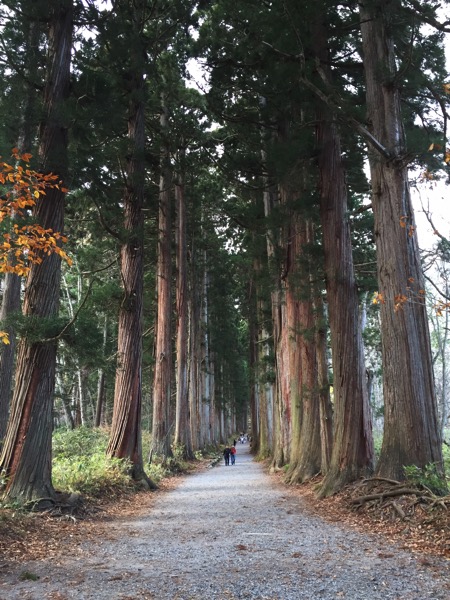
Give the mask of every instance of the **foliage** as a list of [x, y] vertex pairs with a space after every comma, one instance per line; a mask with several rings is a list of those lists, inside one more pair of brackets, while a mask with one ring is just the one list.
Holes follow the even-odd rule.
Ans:
[[40, 579], [40, 576], [36, 574], [32, 573], [28, 571], [23, 571], [20, 576], [19, 579], [22, 581], [36, 581]]
[[72, 430], [57, 430], [53, 437], [53, 481], [55, 488], [67, 491], [77, 491], [90, 496], [100, 496], [112, 491], [120, 489], [124, 490], [129, 488], [130, 484], [129, 473], [129, 465], [127, 461], [106, 457], [106, 449], [108, 442], [108, 431], [101, 429], [91, 429], [82, 427]]
[[450, 477], [450, 446], [444, 443], [443, 448], [444, 470], [447, 475], [447, 477]]
[[[176, 473], [181, 473], [187, 471], [188, 467], [188, 463], [184, 459], [185, 449], [183, 445], [172, 445], [172, 456], [164, 458], [153, 454], [151, 457], [151, 462], [146, 463], [146, 471], [148, 475], [153, 482], [157, 483], [162, 479]], [[151, 437], [149, 433], [144, 436], [144, 448], [151, 449]], [[149, 456], [149, 454], [144, 454], [144, 456]]]
[[439, 472], [435, 464], [428, 464], [423, 469], [415, 465], [404, 466], [405, 475], [408, 481], [413, 484], [421, 486], [438, 495], [445, 495], [447, 492], [447, 485], [445, 480]]
[[[47, 189], [58, 189], [64, 193], [68, 191], [62, 184], [57, 175], [39, 173], [29, 168], [30, 154], [19, 154], [18, 148], [14, 148], [11, 153], [16, 162], [16, 167], [4, 162], [0, 162], [0, 181], [3, 193], [0, 199], [0, 224], [9, 219], [15, 219], [10, 227], [10, 231], [3, 233], [3, 241], [0, 245], [0, 272], [11, 272], [21, 276], [27, 275], [32, 264], [39, 264], [43, 261], [43, 257], [55, 252], [71, 265], [71, 260], [64, 251], [59, 244], [68, 240], [59, 232], [55, 232], [51, 229], [46, 229], [36, 223], [20, 225], [16, 222], [18, 217], [27, 217], [29, 210], [35, 206], [37, 200], [43, 200]], [[14, 253], [14, 263], [9, 260], [11, 249]], [[24, 162], [25, 166], [21, 166], [20, 162]]]
[[6, 319], [3, 324], [9, 326], [13, 326], [17, 334], [24, 338], [28, 339], [30, 343], [40, 342], [57, 337], [63, 329], [68, 321], [62, 317], [45, 317], [33, 315], [28, 316], [21, 313], [14, 313]]
[[[17, 148], [13, 148], [12, 155], [15, 161], [15, 167], [0, 159], [0, 224], [3, 240], [0, 244], [0, 272], [7, 273], [14, 273], [20, 276], [27, 276], [32, 264], [40, 264], [46, 255], [56, 253], [70, 265], [71, 260], [61, 246], [68, 239], [60, 233], [33, 222], [27, 222], [30, 210], [35, 206], [38, 200], [43, 201], [47, 189], [58, 189], [65, 194], [68, 190], [62, 187], [62, 183], [54, 173], [43, 174], [30, 169], [28, 163], [32, 156], [28, 153], [20, 154]], [[5, 343], [9, 343], [8, 334], [4, 331], [0, 331], [0, 339]]]
[[382, 441], [382, 435], [380, 434], [374, 433], [374, 449], [376, 460], [378, 459], [381, 451]]

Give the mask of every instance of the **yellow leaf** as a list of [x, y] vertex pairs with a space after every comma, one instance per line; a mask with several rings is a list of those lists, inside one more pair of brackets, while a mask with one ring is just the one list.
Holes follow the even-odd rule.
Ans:
[[383, 294], [378, 292], [375, 292], [372, 302], [374, 304], [384, 304], [385, 302], [385, 300]]
[[39, 198], [39, 193], [36, 189], [36, 191], [34, 191], [33, 195], [37, 198]]
[[7, 332], [3, 331], [0, 331], [0, 337], [1, 341], [5, 344], [10, 344], [9, 336]]

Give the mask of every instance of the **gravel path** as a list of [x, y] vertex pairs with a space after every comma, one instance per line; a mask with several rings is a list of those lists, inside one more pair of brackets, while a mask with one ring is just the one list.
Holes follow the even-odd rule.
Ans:
[[[221, 465], [185, 478], [177, 488], [160, 496], [147, 515], [129, 522], [111, 523], [111, 536], [96, 543], [88, 542], [77, 555], [48, 563], [41, 561], [1, 573], [0, 600], [135, 600], [142, 599], [173, 600], [227, 600], [240, 599], [263, 600], [331, 599], [342, 598], [349, 600], [439, 600], [450, 599], [450, 564], [443, 560], [424, 561], [381, 540], [320, 519], [302, 511], [300, 499], [266, 475], [262, 466], [252, 461], [247, 445], [238, 444], [236, 466]], [[38, 581], [21, 581], [18, 576], [25, 569], [39, 576]]]

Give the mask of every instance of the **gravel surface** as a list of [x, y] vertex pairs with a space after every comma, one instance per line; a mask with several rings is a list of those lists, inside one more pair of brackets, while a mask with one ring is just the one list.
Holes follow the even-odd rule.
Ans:
[[[76, 554], [56, 561], [40, 561], [14, 568], [10, 565], [1, 573], [0, 600], [132, 600], [136, 599], [205, 600], [215, 599], [290, 600], [303, 599], [400, 600], [450, 600], [450, 574], [448, 561], [437, 559], [424, 560], [388, 544], [384, 539], [359, 533], [341, 525], [326, 522], [302, 509], [301, 500], [266, 474], [262, 466], [252, 461], [247, 445], [238, 444], [236, 465], [226, 467], [222, 464], [185, 478], [176, 489], [161, 495], [143, 517], [124, 522], [112, 521], [110, 535], [95, 542], [86, 542]], [[25, 570], [40, 577], [37, 581], [21, 580]]]

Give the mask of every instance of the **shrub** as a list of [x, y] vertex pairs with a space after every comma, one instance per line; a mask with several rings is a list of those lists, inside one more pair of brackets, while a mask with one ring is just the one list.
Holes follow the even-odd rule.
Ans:
[[72, 492], [76, 491], [91, 496], [98, 496], [103, 494], [107, 491], [128, 489], [130, 485], [129, 472], [130, 465], [128, 461], [106, 457], [106, 450], [108, 442], [108, 433], [101, 429], [90, 429], [82, 427], [73, 430], [58, 430], [53, 436], [53, 481], [55, 488]]
[[445, 479], [439, 473], [435, 464], [429, 464], [423, 468], [413, 465], [405, 466], [404, 469], [407, 480], [414, 485], [421, 486], [428, 489], [432, 492], [438, 495], [445, 495], [447, 492], [447, 487]]

